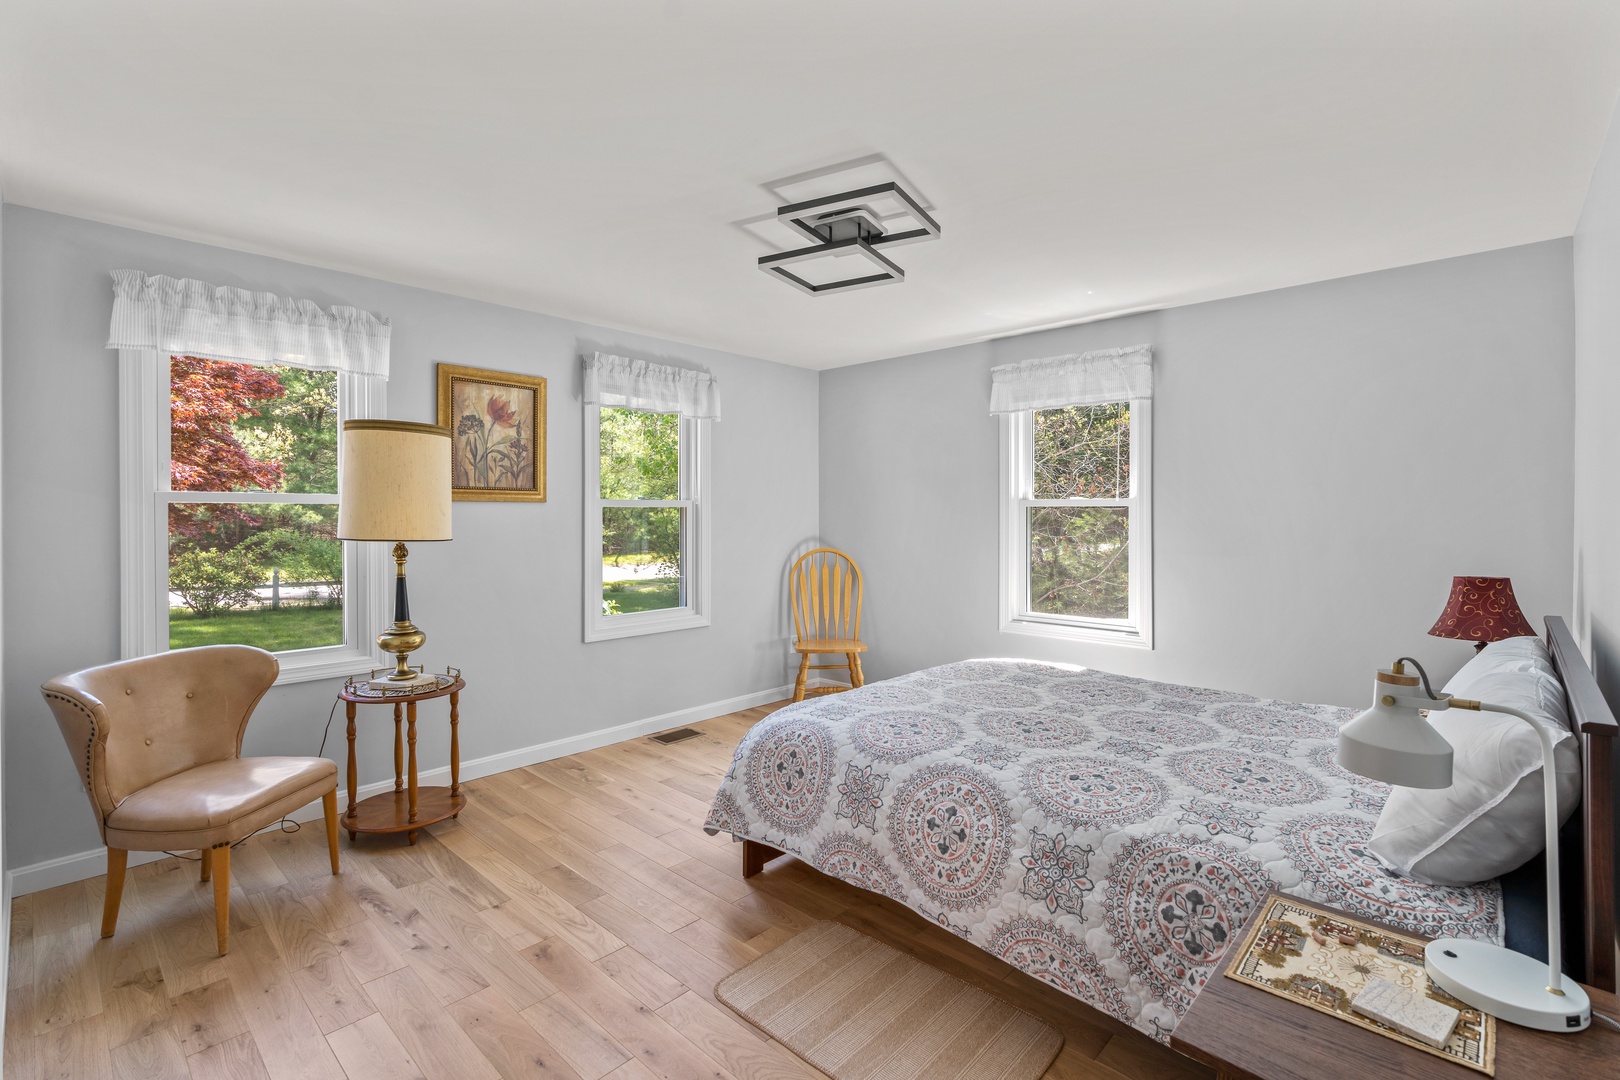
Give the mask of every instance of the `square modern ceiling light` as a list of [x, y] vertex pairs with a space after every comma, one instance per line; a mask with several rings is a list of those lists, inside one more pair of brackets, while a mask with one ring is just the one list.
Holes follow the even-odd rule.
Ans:
[[812, 295], [847, 291], [905, 280], [905, 272], [878, 249], [938, 238], [941, 228], [924, 207], [897, 182], [891, 181], [792, 202], [777, 209], [776, 222], [815, 242], [810, 246], [759, 257], [758, 266]]

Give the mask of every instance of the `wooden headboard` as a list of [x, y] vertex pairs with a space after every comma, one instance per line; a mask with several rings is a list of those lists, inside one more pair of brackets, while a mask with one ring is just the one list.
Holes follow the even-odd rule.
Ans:
[[1566, 955], [1575, 978], [1611, 993], [1616, 989], [1616, 822], [1614, 801], [1617, 760], [1620, 756], [1620, 727], [1565, 621], [1556, 615], [1544, 618], [1547, 647], [1564, 688], [1569, 712], [1579, 743], [1583, 776], [1583, 803], [1564, 828], [1560, 843]]

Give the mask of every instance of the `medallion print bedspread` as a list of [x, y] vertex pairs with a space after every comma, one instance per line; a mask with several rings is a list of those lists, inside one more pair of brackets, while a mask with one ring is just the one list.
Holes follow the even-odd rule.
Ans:
[[834, 877], [896, 899], [1003, 960], [1164, 1041], [1265, 894], [1272, 887], [1422, 934], [1500, 939], [1504, 922], [1498, 885], [1455, 888], [1422, 884], [1385, 871], [1364, 848], [1389, 789], [1340, 769], [1333, 761], [1336, 733], [1351, 711], [1153, 682], [1070, 666], [1011, 660], [976, 660], [947, 665], [786, 707], [755, 726], [741, 742], [704, 827], [782, 849]]

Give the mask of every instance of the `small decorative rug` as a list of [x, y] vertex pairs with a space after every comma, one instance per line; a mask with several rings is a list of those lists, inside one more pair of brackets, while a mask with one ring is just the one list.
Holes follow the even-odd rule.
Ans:
[[719, 982], [716, 997], [814, 1066], [838, 1080], [1036, 1080], [1044, 1073], [1063, 1045], [1063, 1036], [1049, 1025], [991, 995], [843, 925], [823, 920]]
[[[1433, 983], [1425, 971], [1423, 939], [1385, 929], [1275, 892], [1251, 923], [1251, 930], [1227, 970], [1227, 976], [1429, 1053], [1494, 1077], [1495, 1019], [1452, 997]], [[1351, 1002], [1371, 978], [1386, 980], [1460, 1010], [1462, 1015], [1455, 1032], [1443, 1048], [1437, 1049], [1351, 1010]]]

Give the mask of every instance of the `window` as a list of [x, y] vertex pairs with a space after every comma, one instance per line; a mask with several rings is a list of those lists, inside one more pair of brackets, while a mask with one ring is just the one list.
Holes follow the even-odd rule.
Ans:
[[141, 350], [121, 353], [122, 434], [124, 442], [124, 650], [127, 657], [204, 644], [247, 643], [278, 654], [284, 682], [366, 671], [376, 663], [370, 644], [381, 616], [383, 561], [380, 545], [345, 545], [336, 539], [339, 427], [342, 418], [380, 413], [383, 381], [331, 370], [223, 361]]
[[667, 412], [587, 405], [585, 411], [585, 641], [593, 641], [708, 625], [706, 520], [703, 512], [704, 470], [703, 439], [706, 422]]
[[1004, 412], [1002, 630], [1151, 647], [1150, 403], [1146, 398], [1103, 403]]

